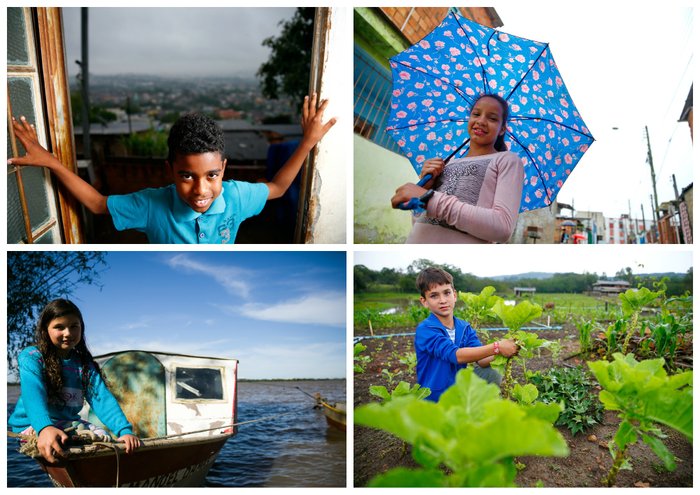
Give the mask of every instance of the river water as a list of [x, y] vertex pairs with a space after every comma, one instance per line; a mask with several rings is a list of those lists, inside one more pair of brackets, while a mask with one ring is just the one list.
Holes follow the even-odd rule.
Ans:
[[[346, 380], [315, 380], [311, 381], [283, 381], [239, 382], [238, 401], [238, 422], [279, 415], [276, 419], [239, 426], [237, 434], [225, 444], [207, 477], [205, 486], [218, 487], [346, 487], [346, 434], [328, 427], [322, 411], [313, 409], [314, 402], [296, 387], [312, 394], [318, 392], [331, 402], [345, 402]], [[53, 485], [33, 460], [17, 452], [17, 442], [8, 438], [7, 457], [7, 487], [46, 487]], [[8, 385], [8, 417], [16, 402], [20, 388]]]

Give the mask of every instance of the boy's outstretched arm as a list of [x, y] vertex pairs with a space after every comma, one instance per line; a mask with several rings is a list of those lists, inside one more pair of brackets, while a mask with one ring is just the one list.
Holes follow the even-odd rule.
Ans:
[[107, 197], [102, 194], [72, 171], [68, 169], [40, 144], [34, 126], [29, 124], [23, 115], [18, 122], [13, 116], [12, 121], [14, 133], [26, 150], [26, 156], [8, 159], [8, 164], [23, 166], [28, 165], [45, 167], [51, 170], [72, 195], [92, 212], [96, 214], [108, 214]]
[[332, 118], [327, 122], [323, 124], [323, 113], [329, 101], [324, 99], [317, 109], [317, 96], [315, 92], [311, 97], [305, 97], [302, 109], [302, 120], [303, 138], [295, 151], [270, 182], [267, 183], [269, 190], [268, 200], [281, 197], [288, 189], [298, 173], [307, 156], [313, 148], [336, 122], [336, 118]]

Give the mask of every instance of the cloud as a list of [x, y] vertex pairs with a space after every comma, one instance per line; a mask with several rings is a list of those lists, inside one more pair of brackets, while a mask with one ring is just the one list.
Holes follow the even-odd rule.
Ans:
[[245, 281], [248, 276], [247, 271], [236, 267], [229, 266], [209, 264], [194, 260], [187, 254], [181, 253], [166, 259], [166, 264], [176, 270], [205, 275], [213, 279], [223, 287], [230, 293], [244, 297], [248, 297], [250, 291], [250, 287]]
[[257, 320], [293, 323], [344, 326], [346, 318], [346, 309], [344, 293], [328, 293], [321, 295], [311, 295], [292, 300], [283, 301], [275, 304], [267, 304], [249, 303], [235, 308], [227, 307], [231, 311], [240, 313], [249, 318]]
[[171, 340], [147, 339], [130, 337], [132, 338], [110, 339], [97, 339], [93, 342], [88, 342], [94, 356], [115, 352], [129, 350], [142, 350], [147, 351], [189, 355], [206, 356], [222, 358], [236, 358], [236, 356], [222, 352], [222, 347], [230, 345], [230, 339], [204, 340], [198, 340], [188, 341], [176, 339]]

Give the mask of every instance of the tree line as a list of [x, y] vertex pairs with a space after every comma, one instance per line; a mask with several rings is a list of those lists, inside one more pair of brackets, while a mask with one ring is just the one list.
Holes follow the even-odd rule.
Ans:
[[436, 263], [426, 259], [418, 259], [404, 269], [384, 268], [380, 270], [373, 270], [363, 265], [354, 265], [354, 293], [373, 292], [390, 292], [413, 293], [417, 291], [415, 284], [417, 274], [424, 268], [432, 266], [443, 268], [453, 276], [455, 288], [462, 292], [480, 292], [482, 288], [489, 285], [495, 287], [498, 293], [511, 293], [514, 287], [534, 287], [538, 293], [581, 293], [592, 290], [593, 284], [601, 280], [625, 280], [633, 288], [646, 287], [653, 290], [661, 281], [665, 284], [667, 296], [678, 296], [692, 292], [692, 267], [684, 274], [670, 273], [661, 275], [650, 275], [634, 274], [630, 267], [623, 268], [610, 277], [605, 274], [589, 273], [556, 273], [546, 278], [520, 278], [516, 280], [503, 280], [477, 276], [464, 272], [454, 265]]

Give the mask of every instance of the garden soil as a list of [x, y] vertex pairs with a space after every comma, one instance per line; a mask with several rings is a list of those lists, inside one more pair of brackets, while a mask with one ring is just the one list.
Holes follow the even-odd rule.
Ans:
[[[570, 455], [564, 458], [546, 457], [523, 457], [516, 459], [525, 466], [518, 474], [516, 481], [517, 486], [534, 487], [541, 483], [544, 487], [598, 487], [613, 463], [607, 445], [614, 435], [620, 421], [612, 411], [606, 411], [602, 422], [575, 436], [565, 427], [558, 428], [569, 445]], [[629, 449], [633, 470], [621, 470], [618, 475], [616, 487], [693, 487], [692, 444], [674, 430], [661, 428], [668, 436], [665, 443], [676, 459], [677, 469], [671, 473], [665, 470], [661, 461], [647, 446], [639, 442]], [[366, 339], [361, 341], [368, 348], [363, 354], [372, 357], [364, 373], [354, 373], [354, 407], [378, 400], [368, 392], [370, 385], [385, 385], [390, 391], [400, 380], [415, 383], [415, 373], [399, 361], [399, 357], [414, 351], [412, 336]], [[376, 475], [396, 467], [418, 468], [418, 464], [412, 458], [409, 445], [385, 432], [355, 425], [354, 430], [354, 486], [364, 486]], [[549, 330], [536, 332], [540, 338], [559, 341], [562, 348], [557, 359], [545, 351], [541, 357], [528, 360], [527, 366], [530, 371], [546, 370], [554, 366], [583, 364], [575, 354], [579, 351], [576, 327], [566, 324], [562, 330]], [[412, 332], [414, 329], [391, 329], [392, 334]], [[390, 384], [384, 369], [395, 374]], [[367, 331], [356, 330], [356, 335], [368, 335]]]

